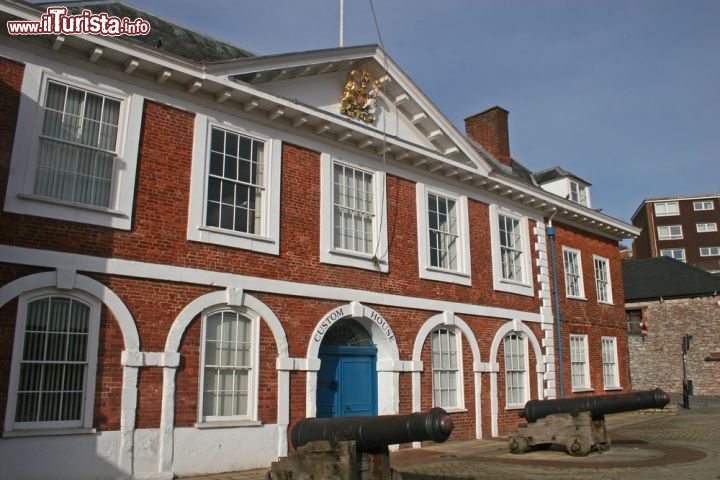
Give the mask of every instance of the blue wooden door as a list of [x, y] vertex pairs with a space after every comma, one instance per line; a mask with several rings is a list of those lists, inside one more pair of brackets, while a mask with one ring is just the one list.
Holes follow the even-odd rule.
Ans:
[[377, 414], [377, 387], [376, 352], [375, 348], [355, 347], [323, 347], [320, 353], [321, 366], [318, 375], [317, 400], [317, 418], [354, 416], [368, 416]]

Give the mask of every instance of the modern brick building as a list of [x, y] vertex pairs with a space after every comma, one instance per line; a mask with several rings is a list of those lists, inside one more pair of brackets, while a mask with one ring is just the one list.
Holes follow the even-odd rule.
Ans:
[[[152, 28], [146, 36], [49, 35], [3, 36], [0, 45], [0, 404], [3, 428], [0, 451], [3, 473], [12, 479], [161, 478], [265, 466], [288, 451], [288, 430], [303, 417], [406, 413], [441, 406], [453, 415], [456, 439], [498, 436], [520, 423], [517, 412], [528, 399], [628, 391], [627, 344], [618, 240], [638, 235], [639, 229], [569, 199], [570, 192], [543, 190], [533, 174], [509, 156], [507, 111], [497, 107], [466, 119], [467, 136], [457, 130], [386, 54], [375, 45], [260, 57], [119, 3], [72, 3], [70, 14], [106, 12], [112, 17], [146, 20]], [[40, 21], [44, 8], [13, 0], [0, 0], [0, 20]]]
[[720, 231], [717, 226], [720, 222], [720, 194], [708, 194], [710, 195], [681, 196], [647, 199], [639, 206], [632, 218], [632, 224], [642, 229], [640, 234], [633, 244], [634, 256], [638, 258], [648, 258], [660, 256], [668, 256], [712, 272], [720, 272]]

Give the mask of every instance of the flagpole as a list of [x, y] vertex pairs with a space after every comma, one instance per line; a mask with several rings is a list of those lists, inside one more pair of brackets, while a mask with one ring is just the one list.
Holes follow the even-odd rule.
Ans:
[[339, 46], [342, 47], [344, 46], [344, 0], [340, 0], [340, 31]]

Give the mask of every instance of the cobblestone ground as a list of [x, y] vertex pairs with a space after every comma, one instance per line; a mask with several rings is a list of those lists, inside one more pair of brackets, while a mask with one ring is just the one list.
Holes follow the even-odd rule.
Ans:
[[[594, 452], [584, 458], [573, 458], [560, 451], [533, 452], [525, 455], [516, 456], [506, 453], [504, 444], [470, 456], [452, 454], [433, 462], [399, 467], [401, 480], [435, 480], [453, 478], [481, 480], [529, 479], [538, 480], [564, 479], [603, 480], [720, 480], [720, 399], [712, 398], [699, 399], [692, 397], [690, 410], [680, 410], [675, 414], [657, 414], [644, 417], [640, 414], [627, 414], [617, 420], [609, 415], [608, 424], [612, 438], [616, 439], [608, 452], [600, 453]], [[621, 423], [616, 428], [612, 425], [616, 421]]]
[[[674, 399], [670, 412], [652, 414], [634, 413], [611, 415], [606, 418], [613, 444], [608, 452], [592, 452], [588, 457], [574, 458], [559, 449], [532, 452], [522, 455], [512, 455], [507, 452], [507, 443], [498, 439], [450, 442], [417, 450], [406, 450], [393, 453], [391, 462], [396, 472], [394, 480], [443, 480], [453, 479], [476, 480], [559, 480], [720, 480], [720, 397], [691, 397], [689, 411], [677, 408], [678, 399]], [[263, 480], [267, 469], [211, 475], [184, 480]]]

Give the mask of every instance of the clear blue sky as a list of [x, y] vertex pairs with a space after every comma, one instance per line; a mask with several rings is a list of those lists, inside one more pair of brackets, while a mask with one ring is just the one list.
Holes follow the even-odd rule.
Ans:
[[[461, 132], [464, 118], [498, 104], [510, 112], [511, 156], [534, 171], [560, 165], [592, 183], [592, 206], [627, 223], [643, 198], [720, 192], [720, 0], [372, 0], [381, 35], [379, 39], [369, 0], [345, 0], [345, 46], [381, 43], [390, 56]], [[338, 47], [340, 0], [126, 0], [130, 4], [196, 30], [210, 34], [260, 55]]]

